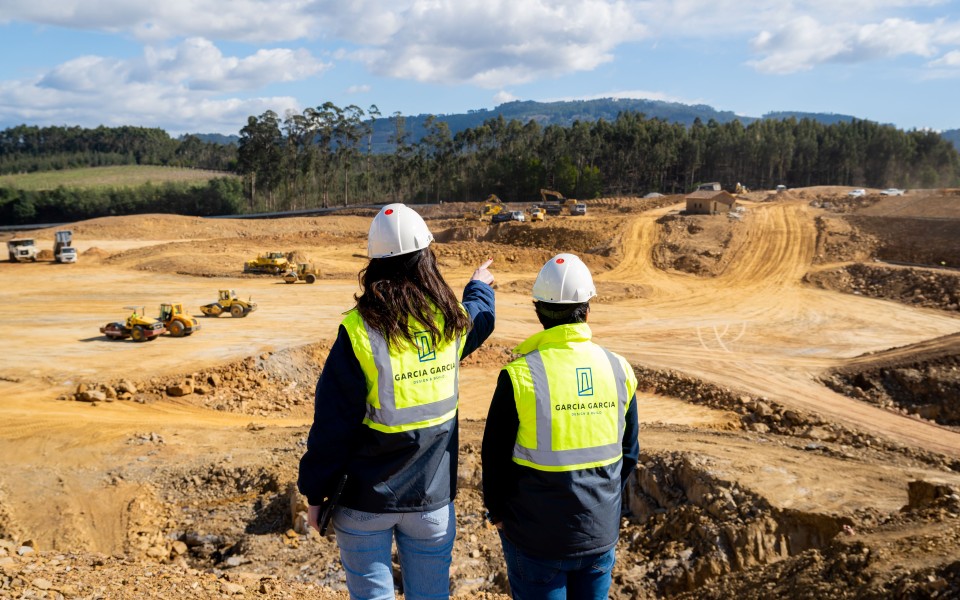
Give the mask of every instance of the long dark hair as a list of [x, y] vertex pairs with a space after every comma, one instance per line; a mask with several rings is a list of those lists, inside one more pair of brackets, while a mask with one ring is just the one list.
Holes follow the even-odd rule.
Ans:
[[[408, 319], [412, 316], [430, 331], [435, 343], [450, 340], [460, 336], [470, 328], [469, 317], [459, 304], [456, 297], [439, 272], [433, 251], [428, 247], [415, 252], [393, 257], [371, 259], [366, 267], [360, 271], [358, 278], [362, 292], [354, 296], [357, 310], [366, 323], [378, 331], [391, 346], [403, 339], [414, 342]], [[436, 310], [443, 316], [443, 330], [437, 323]]]

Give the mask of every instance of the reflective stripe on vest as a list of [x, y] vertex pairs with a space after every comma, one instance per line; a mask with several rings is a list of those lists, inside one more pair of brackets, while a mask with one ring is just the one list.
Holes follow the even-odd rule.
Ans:
[[367, 418], [374, 424], [389, 428], [401, 428], [395, 430], [406, 430], [420, 428], [424, 423], [440, 419], [443, 423], [453, 417], [458, 405], [459, 362], [461, 339], [456, 337], [454, 345], [456, 359], [453, 374], [453, 395], [438, 401], [400, 408], [397, 407], [395, 382], [388, 344], [379, 332], [372, 328], [364, 320], [363, 324], [366, 330], [377, 367], [379, 408], [367, 403]]
[[625, 427], [625, 412], [629, 398], [626, 375], [618, 357], [600, 346], [610, 363], [615, 381], [618, 399], [618, 439], [610, 444], [585, 448], [553, 450], [552, 404], [546, 369], [539, 350], [529, 353], [525, 357], [533, 385], [536, 407], [536, 448], [528, 448], [516, 443], [514, 448], [513, 457], [534, 468], [555, 471], [571, 470], [588, 466], [600, 466], [612, 463], [620, 459], [622, 455], [622, 439]]

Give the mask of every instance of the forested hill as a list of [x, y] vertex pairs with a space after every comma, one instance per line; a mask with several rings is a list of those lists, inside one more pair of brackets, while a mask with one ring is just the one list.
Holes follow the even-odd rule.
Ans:
[[952, 143], [957, 150], [960, 151], [960, 129], [955, 129], [951, 130], [948, 130], [941, 132], [941, 136]]
[[[492, 109], [480, 109], [457, 114], [404, 116], [406, 131], [410, 133], [412, 141], [420, 141], [427, 133], [426, 123], [431, 117], [447, 124], [451, 134], [479, 127], [487, 120], [501, 118], [507, 122], [514, 120], [524, 123], [535, 121], [542, 126], [554, 125], [567, 127], [578, 121], [588, 123], [600, 120], [614, 121], [620, 113], [631, 112], [643, 114], [647, 119], [660, 119], [670, 123], [677, 123], [690, 126], [698, 119], [704, 123], [714, 120], [719, 123], [727, 123], [737, 120], [746, 125], [757, 120], [753, 117], [738, 115], [730, 111], [720, 111], [706, 105], [695, 105], [653, 100], [604, 98], [604, 99], [545, 102], [527, 101], [515, 101], [502, 104]], [[396, 132], [393, 120], [383, 118], [374, 123], [373, 152], [393, 152], [393, 146], [389, 141]]]

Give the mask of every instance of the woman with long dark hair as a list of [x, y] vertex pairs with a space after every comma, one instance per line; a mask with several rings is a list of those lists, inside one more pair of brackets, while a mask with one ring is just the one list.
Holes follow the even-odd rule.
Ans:
[[351, 598], [393, 598], [392, 545], [396, 537], [404, 591], [407, 599], [448, 597], [449, 573], [455, 530], [454, 500], [457, 482], [459, 361], [482, 344], [494, 328], [495, 310], [489, 259], [478, 268], [464, 290], [462, 304], [443, 279], [430, 246], [433, 236], [417, 212], [399, 203], [385, 206], [373, 220], [368, 238], [369, 263], [359, 274], [361, 293], [355, 296], [356, 306], [346, 313], [317, 384], [314, 420], [300, 465], [298, 486], [308, 500], [310, 525], [318, 527], [322, 503], [336, 497], [336, 507], [331, 513]]

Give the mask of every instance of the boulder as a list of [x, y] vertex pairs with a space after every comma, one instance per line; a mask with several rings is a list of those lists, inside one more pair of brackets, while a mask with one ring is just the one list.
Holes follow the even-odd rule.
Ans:
[[189, 380], [184, 381], [167, 387], [166, 390], [167, 395], [173, 397], [180, 397], [192, 394], [194, 390], [193, 382]]

